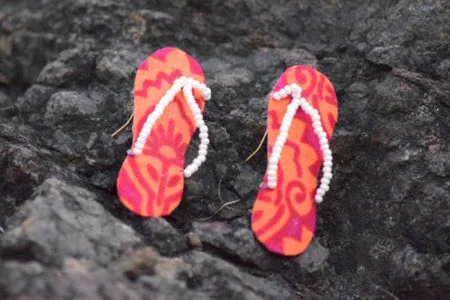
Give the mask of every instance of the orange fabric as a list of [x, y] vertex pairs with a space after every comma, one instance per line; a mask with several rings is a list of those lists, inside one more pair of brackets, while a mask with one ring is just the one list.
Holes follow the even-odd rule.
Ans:
[[[252, 229], [257, 238], [270, 251], [284, 255], [298, 255], [306, 249], [312, 239], [314, 233], [316, 208], [314, 198], [318, 182], [318, 177], [323, 158], [318, 139], [313, 130], [311, 118], [299, 108], [292, 122], [288, 139], [282, 151], [277, 174], [277, 187], [273, 189], [261, 187], [254, 206], [252, 220]], [[329, 80], [321, 73], [307, 66], [295, 66], [290, 68], [282, 75], [271, 94], [290, 84], [297, 83], [302, 89], [302, 95], [312, 106], [318, 110], [321, 117], [323, 127], [330, 142], [337, 116], [337, 99], [333, 88]], [[270, 158], [273, 146], [280, 132], [280, 127], [288, 105], [292, 99], [290, 96], [277, 102], [271, 95], [268, 106], [268, 157]], [[267, 173], [263, 180], [267, 185]]]
[[[183, 169], [186, 149], [196, 128], [195, 120], [182, 91], [176, 95], [174, 100], [168, 105], [153, 127], [141, 155], [127, 156], [119, 173], [117, 184], [118, 195], [123, 204], [133, 212], [142, 216], [162, 216], [170, 214], [179, 204], [181, 200], [184, 183]], [[192, 57], [177, 48], [164, 48], [154, 53], [143, 62], [137, 72], [135, 81], [134, 98], [133, 146], [139, 133], [148, 116], [176, 79], [182, 76], [190, 77], [200, 82], [205, 83], [204, 75], [200, 66]], [[195, 100], [203, 112], [204, 100], [199, 92], [194, 90]]]

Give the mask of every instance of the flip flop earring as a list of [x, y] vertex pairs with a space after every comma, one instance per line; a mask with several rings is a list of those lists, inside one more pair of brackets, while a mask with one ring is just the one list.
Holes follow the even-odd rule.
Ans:
[[[268, 105], [268, 166], [254, 206], [252, 218], [252, 229], [256, 237], [269, 251], [283, 255], [292, 256], [300, 254], [307, 248], [314, 234], [316, 213], [316, 203], [321, 203], [324, 195], [329, 189], [330, 181], [332, 177], [332, 154], [329, 144], [337, 118], [337, 101], [334, 89], [330, 82], [323, 74], [307, 66], [294, 66], [285, 71], [271, 93]], [[319, 187], [317, 189], [319, 170], [323, 163], [322, 174]]]
[[[149, 56], [138, 68], [135, 81], [134, 92], [134, 106], [133, 143], [119, 172], [117, 183], [117, 191], [120, 199], [124, 205], [136, 214], [147, 217], [169, 215], [179, 204], [182, 197], [185, 177], [189, 177], [198, 170], [201, 164], [205, 161], [209, 142], [208, 135], [208, 129], [203, 119], [203, 112], [205, 101], [210, 99], [211, 93], [210, 89], [206, 87], [202, 68], [191, 56], [176, 48], [163, 48]], [[184, 169], [184, 158], [187, 146], [196, 128], [199, 128], [200, 144], [197, 158], [188, 166]]]

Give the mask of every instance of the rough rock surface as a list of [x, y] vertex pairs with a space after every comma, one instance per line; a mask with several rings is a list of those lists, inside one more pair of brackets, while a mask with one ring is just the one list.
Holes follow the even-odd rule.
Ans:
[[[16, 1], [0, 0], [0, 299], [448, 299], [450, 287], [450, 2], [446, 0], [422, 1], [398, 0], [326, 0], [320, 1], [204, 0], [26, 0]], [[336, 163], [331, 189], [318, 211], [316, 238], [302, 256], [287, 259], [269, 253], [255, 240], [249, 228], [250, 212], [265, 167], [266, 155], [263, 150], [249, 163], [243, 162], [259, 142], [265, 130], [266, 96], [287, 65], [308, 63], [329, 76], [337, 91], [340, 114], [332, 144]], [[146, 220], [133, 215], [122, 206], [115, 194], [115, 179], [131, 139], [130, 128], [114, 139], [109, 135], [125, 121], [132, 110], [132, 89], [136, 66], [152, 52], [165, 45], [182, 48], [200, 61], [214, 95], [204, 113], [211, 133], [212, 148], [205, 165], [186, 183], [183, 204], [169, 218]], [[223, 202], [240, 199], [206, 222], [199, 221], [213, 213]], [[187, 157], [195, 156], [194, 140]]]

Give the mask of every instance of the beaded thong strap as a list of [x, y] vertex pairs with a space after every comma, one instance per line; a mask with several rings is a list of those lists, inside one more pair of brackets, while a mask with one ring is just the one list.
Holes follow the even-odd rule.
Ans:
[[288, 105], [286, 113], [283, 118], [280, 129], [280, 133], [277, 138], [273, 148], [272, 154], [269, 160], [268, 173], [268, 187], [272, 189], [276, 188], [277, 184], [277, 175], [278, 165], [282, 150], [286, 142], [293, 118], [299, 107], [312, 118], [314, 131], [319, 140], [321, 150], [323, 154], [324, 161], [323, 166], [323, 175], [320, 182], [320, 186], [316, 192], [315, 199], [316, 203], [321, 203], [325, 194], [329, 189], [329, 184], [332, 177], [332, 152], [330, 149], [327, 137], [322, 125], [319, 113], [313, 106], [308, 103], [306, 99], [301, 97], [302, 88], [296, 84], [291, 84], [278, 91], [273, 94], [274, 99], [277, 101], [290, 95], [292, 95], [292, 102]]
[[196, 124], [199, 129], [200, 144], [199, 147], [198, 155], [189, 166], [187, 166], [183, 172], [184, 176], [188, 178], [197, 171], [201, 164], [205, 161], [209, 142], [208, 135], [208, 129], [203, 119], [203, 115], [199, 106], [196, 102], [193, 93], [194, 88], [199, 90], [202, 94], [205, 100], [209, 100], [211, 96], [211, 90], [204, 84], [191, 78], [183, 76], [174, 81], [173, 85], [168, 89], [166, 93], [157, 104], [153, 112], [148, 115], [135, 143], [133, 148], [127, 151], [128, 155], [141, 155], [148, 137], [154, 125], [159, 118], [163, 114], [164, 110], [180, 91], [182, 90], [185, 98], [194, 116]]

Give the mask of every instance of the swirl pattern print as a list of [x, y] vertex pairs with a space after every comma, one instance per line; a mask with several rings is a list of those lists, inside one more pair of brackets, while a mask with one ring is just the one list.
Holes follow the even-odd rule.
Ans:
[[[136, 214], [147, 217], [164, 216], [170, 214], [179, 204], [182, 198], [184, 183], [183, 169], [186, 149], [196, 129], [196, 122], [182, 91], [176, 94], [172, 102], [165, 108], [164, 112], [154, 125], [146, 141], [141, 155], [127, 156], [119, 173], [117, 181], [117, 191], [120, 199], [125, 206]], [[203, 72], [200, 66], [194, 59], [184, 52], [176, 48], [164, 48], [150, 55], [138, 68], [135, 81], [134, 96], [133, 147], [137, 141], [138, 135], [150, 113], [154, 110], [156, 105], [172, 85], [176, 79], [184, 76], [192, 78], [200, 82], [205, 83]], [[205, 100], [199, 91], [193, 90], [195, 100], [202, 112], [204, 108]]]
[[[316, 206], [314, 199], [318, 182], [319, 173], [323, 160], [323, 156], [318, 138], [313, 129], [311, 117], [299, 108], [296, 112], [290, 128], [288, 138], [282, 150], [277, 171], [277, 186], [273, 189], [267, 188], [268, 174], [266, 173], [253, 209], [252, 222], [252, 229], [256, 237], [269, 251], [279, 254], [289, 256], [297, 255], [305, 251], [312, 239], [314, 234], [316, 219]], [[308, 66], [294, 66], [285, 71], [272, 91], [268, 106], [268, 158], [272, 153], [272, 149], [279, 134], [282, 120], [286, 112], [290, 99], [276, 101], [272, 95], [287, 85], [296, 84], [300, 86], [302, 90], [301, 94], [319, 113], [328, 141], [330, 141], [338, 115], [337, 106], [337, 100], [334, 89], [329, 80], [321, 73]]]

